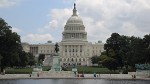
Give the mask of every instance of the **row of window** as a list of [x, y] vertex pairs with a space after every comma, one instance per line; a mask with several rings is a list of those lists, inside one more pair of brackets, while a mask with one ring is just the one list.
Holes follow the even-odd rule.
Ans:
[[48, 51], [44, 50], [41, 50], [41, 53], [53, 53], [55, 51], [53, 50], [46, 50]]
[[39, 52], [37, 51], [30, 50], [30, 53], [37, 54]]
[[71, 27], [66, 27], [65, 30], [84, 30], [85, 28], [84, 27], [80, 27], [70, 26]]
[[[78, 52], [77, 48], [75, 51], [74, 49], [72, 50], [67, 51], [67, 50], [66, 48], [65, 52]], [[82, 50], [79, 51], [82, 52]]]
[[54, 49], [54, 47], [40, 47], [40, 49]]
[[77, 65], [81, 65], [81, 63], [63, 63], [63, 66], [67, 66], [74, 65], [72, 66]]
[[84, 34], [66, 34], [62, 37], [65, 38], [86, 38], [86, 35]]
[[[72, 55], [70, 52], [70, 56], [82, 56], [81, 52], [80, 55], [76, 53], [76, 54], [73, 53]], [[65, 55], [66, 56], [68, 56], [66, 52]]]
[[79, 59], [75, 58], [77, 59], [69, 58], [65, 58], [60, 60], [63, 61], [61, 60], [66, 61], [70, 62], [69, 61], [71, 62], [75, 62], [79, 61], [79, 62], [83, 61], [87, 61], [83, 58], [84, 59], [80, 58]]
[[72, 47], [73, 48], [78, 48], [78, 47], [82, 48], [82, 45], [70, 45], [65, 45], [65, 48], [67, 48], [67, 46], [70, 48]]

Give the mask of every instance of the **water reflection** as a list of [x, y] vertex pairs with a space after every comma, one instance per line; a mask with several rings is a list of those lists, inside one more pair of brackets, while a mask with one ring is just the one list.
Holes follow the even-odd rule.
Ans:
[[116, 80], [108, 79], [109, 80], [105, 79], [15, 79], [17, 80], [13, 79], [15, 80], [0, 80], [0, 84], [150, 84], [150, 80], [118, 80], [120, 79]]

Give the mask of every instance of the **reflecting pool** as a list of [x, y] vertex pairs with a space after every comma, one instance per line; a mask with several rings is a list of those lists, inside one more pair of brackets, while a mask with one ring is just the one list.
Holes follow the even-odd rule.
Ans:
[[128, 80], [114, 79], [11, 79], [7, 80], [0, 80], [0, 84], [150, 84], [150, 80], [135, 80], [137, 79], [132, 80]]

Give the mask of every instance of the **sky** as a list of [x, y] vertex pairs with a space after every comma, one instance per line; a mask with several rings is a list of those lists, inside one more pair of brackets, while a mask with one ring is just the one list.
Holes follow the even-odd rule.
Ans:
[[12, 26], [12, 30], [13, 32], [17, 32], [21, 37], [21, 41], [23, 42], [27, 42], [32, 44], [39, 43], [46, 43], [49, 39], [53, 42], [60, 42], [62, 39], [62, 33], [64, 30], [64, 26], [69, 17], [71, 17], [72, 14], [73, 4], [76, 3], [76, 6], [77, 12], [80, 18], [82, 18], [83, 22], [85, 26], [85, 30], [87, 31], [88, 42], [96, 42], [100, 40], [104, 43], [106, 42], [107, 38], [109, 38], [111, 34], [115, 32], [120, 34], [121, 35], [134, 36], [143, 38], [144, 35], [149, 34], [150, 34], [150, 0], [0, 0], [0, 18], [3, 18], [8, 24], [8, 25]]

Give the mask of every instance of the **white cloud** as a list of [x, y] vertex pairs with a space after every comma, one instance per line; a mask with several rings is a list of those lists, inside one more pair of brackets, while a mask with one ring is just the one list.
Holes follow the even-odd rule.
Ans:
[[65, 24], [67, 19], [71, 16], [72, 12], [72, 9], [68, 9], [66, 8], [64, 9], [53, 9], [51, 10], [49, 15], [47, 16], [50, 16], [52, 18], [51, 21], [48, 22], [43, 28], [39, 28], [38, 31], [39, 32], [46, 32], [47, 30], [54, 29], [62, 28], [62, 30]]
[[22, 31], [18, 28], [12, 27], [12, 32], [20, 33]]
[[0, 0], [0, 8], [7, 7], [9, 7], [17, 4], [20, 0]]
[[[145, 34], [146, 34], [150, 33], [150, 16], [149, 18], [150, 12], [150, 0], [95, 0], [91, 2], [91, 0], [76, 0], [77, 9], [80, 17], [82, 18], [85, 26], [88, 33], [88, 37], [89, 41], [93, 41], [102, 40], [103, 42], [109, 37], [111, 33], [116, 32], [120, 34], [129, 35], [129, 36], [133, 35], [138, 36], [142, 36]], [[43, 30], [45, 31], [45, 30], [53, 28], [59, 29], [63, 29], [64, 26], [68, 18], [71, 17], [72, 13], [72, 7], [68, 8], [62, 9], [55, 9], [51, 10], [50, 14], [51, 20]], [[52, 24], [53, 22], [53, 25], [50, 25], [50, 23]], [[64, 0], [66, 1], [68, 0]]]
[[47, 27], [47, 28], [51, 27], [49, 28], [57, 28], [58, 27], [58, 23], [57, 20], [53, 20], [50, 22], [49, 23]]
[[[150, 12], [150, 0], [95, 0], [92, 2], [89, 1], [91, 0], [77, 0], [77, 8], [80, 13], [81, 17], [82, 17], [86, 27], [87, 31], [89, 35], [89, 40], [96, 41], [96, 39], [105, 41], [109, 36], [110, 38], [110, 34], [114, 32], [118, 32], [120, 34], [129, 35], [129, 36], [133, 35], [138, 36], [142, 36], [145, 34], [150, 33], [150, 26], [149, 21], [150, 23], [150, 16], [149, 18]], [[89, 21], [85, 18], [90, 18], [90, 20]]]
[[39, 41], [39, 43], [43, 42], [44, 43], [48, 41], [49, 40], [53, 40], [53, 38], [51, 34], [29, 34], [27, 35], [22, 37], [22, 42], [36, 43], [38, 43]]

